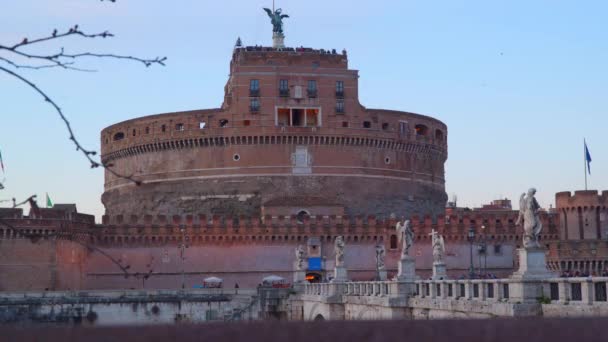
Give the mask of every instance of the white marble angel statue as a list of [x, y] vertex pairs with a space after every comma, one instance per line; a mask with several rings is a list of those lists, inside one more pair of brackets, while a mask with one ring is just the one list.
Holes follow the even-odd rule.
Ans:
[[439, 233], [433, 229], [431, 234], [432, 236], [433, 259], [435, 263], [440, 263], [444, 262], [445, 246], [443, 236], [439, 235]]
[[379, 244], [377, 245], [376, 246], [376, 264], [377, 270], [384, 270], [385, 268], [385, 260], [386, 252], [384, 244]]
[[397, 221], [396, 227], [398, 239], [399, 243], [402, 244], [402, 250], [401, 257], [409, 256], [409, 251], [413, 245], [414, 238], [414, 234], [412, 228], [411, 221], [403, 219], [403, 223]]
[[539, 236], [542, 230], [542, 223], [539, 216], [540, 205], [539, 205], [534, 196], [537, 190], [531, 187], [528, 192], [521, 195], [520, 200], [519, 216], [516, 225], [520, 225], [523, 223], [524, 234], [523, 241], [524, 248], [540, 247], [539, 240]]
[[303, 246], [301, 245], [297, 245], [299, 246], [295, 249], [296, 261], [296, 266], [297, 270], [301, 270], [304, 268], [304, 264], [306, 256], [306, 252]]
[[342, 236], [339, 236], [335, 238], [334, 248], [336, 260], [336, 266], [344, 266], [344, 254], [345, 244], [344, 240]]

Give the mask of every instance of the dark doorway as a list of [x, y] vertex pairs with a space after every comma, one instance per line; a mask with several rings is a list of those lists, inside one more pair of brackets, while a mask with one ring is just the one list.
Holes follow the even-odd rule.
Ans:
[[320, 274], [316, 273], [307, 273], [306, 276], [306, 280], [310, 283], [319, 283], [322, 281], [322, 277]]

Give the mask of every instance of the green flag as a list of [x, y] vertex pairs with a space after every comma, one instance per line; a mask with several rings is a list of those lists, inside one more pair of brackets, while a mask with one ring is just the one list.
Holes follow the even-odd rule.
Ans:
[[52, 208], [54, 206], [52, 201], [49, 196], [47, 192], [46, 194], [46, 207], [48, 208]]

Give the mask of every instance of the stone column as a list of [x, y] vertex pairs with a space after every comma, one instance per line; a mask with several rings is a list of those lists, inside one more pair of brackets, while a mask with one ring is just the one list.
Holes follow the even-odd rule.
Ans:
[[559, 298], [558, 303], [562, 304], [566, 303], [570, 301], [569, 288], [569, 283], [564, 279], [565, 280], [560, 280], [558, 283], [558, 294]]
[[595, 291], [594, 284], [590, 279], [586, 279], [581, 285], [582, 303], [585, 304], [591, 305], [593, 302], [595, 298], [594, 293]]
[[437, 296], [437, 284], [433, 282], [429, 282], [428, 285], [430, 287], [429, 290], [429, 295], [431, 299], [435, 299]]

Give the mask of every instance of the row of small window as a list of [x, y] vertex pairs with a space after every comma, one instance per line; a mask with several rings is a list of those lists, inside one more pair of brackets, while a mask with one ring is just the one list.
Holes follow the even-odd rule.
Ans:
[[[310, 98], [316, 98], [318, 93], [317, 84], [317, 80], [308, 80], [307, 87], [307, 96]], [[249, 89], [251, 97], [260, 97], [260, 83], [258, 79], [251, 79]], [[279, 95], [283, 97], [289, 96], [289, 81], [285, 79], [281, 79], [279, 82]], [[336, 85], [335, 92], [337, 98], [344, 98], [344, 81], [336, 81]]]
[[[115, 141], [121, 140], [125, 138], [125, 134], [122, 132], [118, 132], [114, 134], [113, 139]], [[220, 129], [228, 126], [228, 119], [220, 119], [218, 122]], [[175, 126], [175, 131], [185, 131], [185, 125], [182, 123], [177, 123]], [[207, 127], [207, 124], [204, 120], [199, 123], [199, 129], [203, 129]], [[167, 131], [167, 127], [164, 123], [161, 127], [161, 133], [165, 133]], [[150, 127], [146, 127], [144, 132], [149, 135], [151, 131]], [[137, 131], [134, 128], [132, 131], [132, 136], [136, 136]], [[106, 142], [107, 144], [107, 139]]]
[[[424, 136], [428, 135], [429, 130], [427, 126], [419, 124], [415, 126], [415, 131], [417, 136]], [[403, 122], [399, 122], [399, 133], [402, 137], [409, 133], [409, 123], [401, 121]], [[443, 141], [443, 131], [437, 129], [435, 133], [435, 138]], [[362, 125], [364, 129], [365, 128], [372, 128], [372, 123], [369, 121], [363, 121]], [[382, 123], [382, 130], [386, 131], [390, 129], [390, 123]], [[343, 120], [342, 127], [349, 127], [349, 122]]]
[[[415, 131], [417, 136], [426, 136], [429, 130], [427, 126], [421, 124], [415, 125]], [[401, 121], [399, 124], [399, 133], [402, 137], [409, 133], [409, 123]], [[444, 137], [443, 131], [438, 128], [435, 132], [435, 139], [443, 141]], [[122, 132], [118, 132], [112, 137], [115, 142], [125, 138], [125, 134]], [[220, 119], [217, 125], [221, 128], [227, 127], [229, 122], [227, 119]], [[252, 99], [251, 107], [253, 112], [254, 105], [256, 106], [256, 112], [259, 111], [259, 100], [255, 99]], [[186, 126], [182, 123], [178, 123], [174, 126], [176, 131], [184, 131]], [[363, 121], [362, 127], [368, 129], [372, 129], [372, 123], [369, 121]], [[203, 129], [207, 127], [207, 124], [204, 120], [199, 123], [199, 129]], [[382, 130], [389, 130], [390, 127], [389, 123], [382, 123]], [[349, 121], [342, 121], [342, 128], [349, 128]], [[162, 124], [161, 129], [162, 133], [166, 132], [166, 125]], [[251, 122], [248, 120], [244, 120], [244, 126], [249, 126]], [[150, 134], [150, 127], [145, 127], [145, 134]], [[136, 137], [136, 130], [132, 129], [132, 135]], [[508, 223], [512, 223], [511, 219]], [[255, 105], [253, 101], [256, 101]]]

